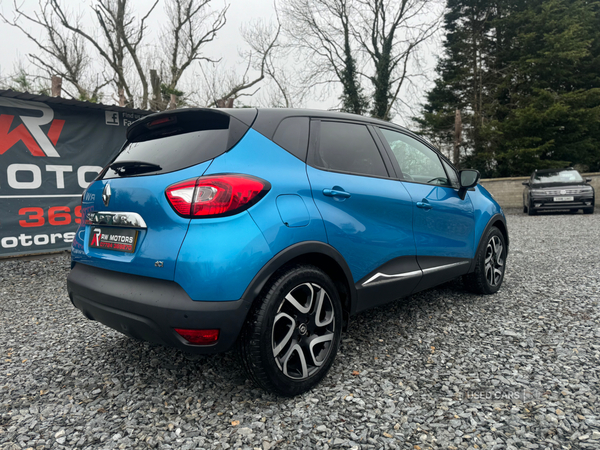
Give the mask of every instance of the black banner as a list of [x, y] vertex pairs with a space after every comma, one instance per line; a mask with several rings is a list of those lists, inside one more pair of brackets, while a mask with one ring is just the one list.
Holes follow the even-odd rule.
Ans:
[[77, 227], [81, 219], [81, 196], [83, 191], [123, 145], [127, 126], [142, 116], [138, 113], [126, 112], [119, 108], [113, 111], [52, 104], [0, 97], [0, 257], [21, 254], [41, 253], [69, 249]]

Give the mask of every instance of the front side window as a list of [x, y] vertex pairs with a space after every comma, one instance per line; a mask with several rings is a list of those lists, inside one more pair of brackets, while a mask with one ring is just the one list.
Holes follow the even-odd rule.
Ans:
[[325, 169], [355, 174], [386, 177], [388, 176], [383, 160], [369, 131], [365, 125], [337, 122], [321, 121], [319, 143], [314, 162], [316, 166]]
[[453, 186], [443, 167], [439, 157], [434, 151], [418, 141], [410, 137], [398, 132], [386, 129], [380, 129], [391, 148], [394, 156], [399, 164], [404, 180], [437, 185], [448, 186]]

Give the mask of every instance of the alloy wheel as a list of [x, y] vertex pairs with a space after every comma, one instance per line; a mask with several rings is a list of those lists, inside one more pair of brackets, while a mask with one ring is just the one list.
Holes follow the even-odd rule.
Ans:
[[273, 321], [271, 342], [273, 355], [277, 366], [285, 376], [295, 380], [305, 380], [315, 373], [327, 360], [333, 346], [336, 322], [334, 306], [328, 293], [323, 287], [315, 283], [304, 283], [295, 287], [284, 297], [279, 306]]
[[492, 236], [487, 245], [484, 265], [486, 280], [490, 286], [497, 286], [502, 280], [504, 269], [504, 265], [503, 252], [504, 248], [502, 243], [498, 236]]

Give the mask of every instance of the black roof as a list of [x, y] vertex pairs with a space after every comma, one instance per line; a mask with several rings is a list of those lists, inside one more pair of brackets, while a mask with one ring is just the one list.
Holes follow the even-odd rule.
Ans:
[[4, 97], [29, 101], [36, 101], [49, 104], [91, 109], [116, 111], [123, 112], [134, 113], [144, 115], [150, 114], [151, 111], [133, 108], [122, 107], [114, 105], [108, 105], [100, 103], [94, 103], [87, 101], [83, 101], [71, 99], [67, 99], [60, 97], [52, 97], [44, 95], [33, 94], [26, 92], [20, 92], [7, 89], [9, 90], [0, 90], [0, 97]]
[[232, 116], [259, 132], [265, 136], [271, 139], [282, 120], [291, 117], [305, 117], [329, 119], [339, 119], [384, 126], [399, 129], [410, 133], [410, 131], [400, 126], [379, 119], [341, 112], [311, 109], [279, 108], [181, 108], [183, 109], [170, 110], [159, 112], [139, 120], [144, 123], [151, 120], [155, 117], [172, 114], [181, 114], [199, 112], [209, 112], [225, 114]]

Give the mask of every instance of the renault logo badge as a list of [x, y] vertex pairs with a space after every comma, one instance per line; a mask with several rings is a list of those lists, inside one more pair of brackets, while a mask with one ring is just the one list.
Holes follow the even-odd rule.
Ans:
[[111, 184], [107, 183], [104, 188], [102, 196], [102, 199], [105, 206], [108, 207], [110, 201], [111, 195], [111, 190], [110, 185]]

